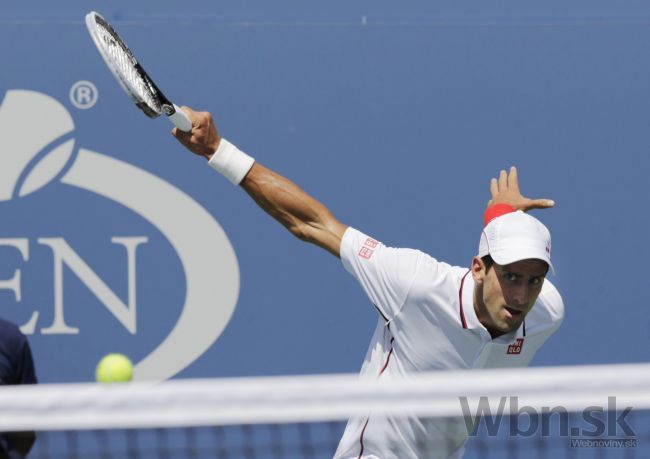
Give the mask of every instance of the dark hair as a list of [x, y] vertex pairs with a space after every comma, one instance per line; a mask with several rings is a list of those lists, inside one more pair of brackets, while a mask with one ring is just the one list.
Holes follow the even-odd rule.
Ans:
[[486, 255], [481, 258], [485, 266], [486, 270], [486, 273], [494, 264], [495, 263], [490, 254]]

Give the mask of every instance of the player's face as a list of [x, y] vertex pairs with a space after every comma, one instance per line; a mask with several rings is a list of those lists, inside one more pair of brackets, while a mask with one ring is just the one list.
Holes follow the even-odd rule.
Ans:
[[[478, 287], [475, 293], [475, 309], [480, 322], [488, 329], [493, 337], [514, 331], [518, 329], [527, 313], [531, 310], [540, 293], [549, 266], [543, 260], [531, 259], [523, 260], [507, 265], [495, 264], [488, 270], [479, 258], [474, 260], [473, 273]], [[476, 266], [477, 260], [482, 267]]]

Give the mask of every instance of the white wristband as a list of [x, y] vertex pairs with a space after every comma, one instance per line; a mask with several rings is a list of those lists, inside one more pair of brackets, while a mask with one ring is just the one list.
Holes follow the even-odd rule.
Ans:
[[244, 178], [252, 167], [256, 160], [240, 150], [226, 139], [222, 138], [216, 151], [212, 156], [208, 164], [227, 178], [233, 184], [238, 185]]

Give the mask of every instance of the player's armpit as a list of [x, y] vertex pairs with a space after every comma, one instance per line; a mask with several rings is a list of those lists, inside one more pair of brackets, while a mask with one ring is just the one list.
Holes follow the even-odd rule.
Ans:
[[256, 162], [241, 183], [241, 185], [260, 207], [289, 230], [293, 234], [300, 239], [322, 247], [334, 255], [340, 258], [340, 248], [343, 235], [347, 227], [334, 217], [328, 208], [305, 192], [293, 182]]

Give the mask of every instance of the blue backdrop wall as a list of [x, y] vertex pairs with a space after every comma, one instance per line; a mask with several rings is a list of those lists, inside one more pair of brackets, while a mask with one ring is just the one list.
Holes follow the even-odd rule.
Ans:
[[536, 213], [554, 233], [555, 282], [566, 301], [566, 322], [535, 358], [536, 365], [648, 361], [650, 354], [648, 299], [648, 197], [650, 94], [650, 6], [647, 2], [565, 1], [438, 2], [334, 1], [311, 4], [297, 1], [179, 2], [156, 1], [28, 2], [4, 4], [0, 13], [0, 100], [0, 316], [21, 325], [31, 343], [41, 381], [92, 381], [95, 363], [107, 352], [126, 352], [138, 365], [138, 378], [152, 378], [354, 372], [360, 365], [377, 318], [369, 302], [335, 257], [296, 240], [250, 202], [249, 198], [179, 146], [165, 120], [150, 121], [132, 107], [105, 67], [86, 33], [83, 16], [94, 8], [115, 25], [162, 88], [176, 102], [212, 112], [223, 135], [268, 166], [291, 178], [328, 205], [340, 220], [390, 245], [416, 247], [452, 264], [467, 265], [476, 251], [490, 178], [511, 165], [518, 165], [525, 194], [556, 199], [556, 209]]

